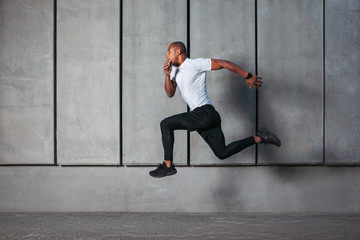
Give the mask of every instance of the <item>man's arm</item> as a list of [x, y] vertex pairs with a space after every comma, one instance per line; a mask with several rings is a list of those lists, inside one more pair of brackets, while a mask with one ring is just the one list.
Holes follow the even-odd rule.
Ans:
[[171, 80], [170, 78], [170, 74], [172, 69], [172, 64], [170, 60], [166, 61], [164, 65], [165, 81], [165, 90], [169, 98], [173, 97], [175, 94], [177, 85], [176, 82]]
[[[211, 70], [219, 70], [224, 68], [236, 73], [240, 75], [245, 78], [248, 76], [248, 73], [239, 66], [231, 62], [231, 61], [219, 59], [211, 59]], [[253, 86], [257, 89], [260, 87], [262, 87], [262, 82], [259, 80], [262, 78], [255, 75], [252, 75], [252, 77], [248, 79], [246, 79], [246, 82], [250, 88]]]

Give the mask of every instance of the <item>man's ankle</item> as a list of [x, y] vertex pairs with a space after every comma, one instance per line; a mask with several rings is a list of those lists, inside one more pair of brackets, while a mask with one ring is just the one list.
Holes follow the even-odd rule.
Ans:
[[257, 142], [257, 144], [261, 143], [261, 138], [260, 137], [255, 135], [254, 138], [256, 144]]
[[165, 163], [168, 168], [170, 168], [172, 164], [172, 161], [166, 160], [164, 160]]

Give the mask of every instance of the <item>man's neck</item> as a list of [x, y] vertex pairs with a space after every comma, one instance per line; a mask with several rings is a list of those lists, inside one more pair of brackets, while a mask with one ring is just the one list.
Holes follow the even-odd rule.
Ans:
[[184, 56], [180, 56], [179, 59], [178, 63], [178, 67], [182, 65], [183, 61], [184, 63], [187, 58], [187, 57], [185, 54]]

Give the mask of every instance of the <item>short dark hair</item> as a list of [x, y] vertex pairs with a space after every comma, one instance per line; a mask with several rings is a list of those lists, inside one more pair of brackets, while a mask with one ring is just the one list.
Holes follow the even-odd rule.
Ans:
[[187, 51], [184, 43], [180, 41], [177, 41], [170, 44], [181, 50], [183, 54], [184, 53], [186, 55], [187, 55]]

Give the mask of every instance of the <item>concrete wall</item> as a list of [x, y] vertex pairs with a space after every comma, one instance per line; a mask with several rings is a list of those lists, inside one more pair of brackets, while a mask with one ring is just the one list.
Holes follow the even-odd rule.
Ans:
[[259, 93], [259, 125], [267, 127], [277, 133], [283, 144], [281, 148], [270, 148], [266, 146], [260, 146], [258, 164], [322, 164], [323, 160], [323, 79], [323, 2], [310, 0], [296, 1], [272, 1], [260, 0], [258, 4], [258, 67], [259, 75], [264, 76], [264, 88]]
[[30, 2], [5, 0], [0, 2], [0, 164], [49, 164], [54, 162], [54, 75], [53, 71], [54, 63], [53, 47], [54, 15], [52, 2], [37, 0]]
[[[228, 0], [223, 1], [213, 0], [203, 0], [199, 1], [190, 1], [190, 36], [191, 58], [201, 57], [222, 58], [230, 60], [238, 64], [249, 71], [255, 73], [255, 2], [244, 0], [240, 1]], [[207, 81], [207, 85], [209, 97], [212, 103], [218, 111], [222, 119], [222, 127], [226, 140], [227, 145], [234, 141], [254, 135], [256, 124], [256, 92], [245, 84], [243, 78], [229, 71], [219, 71], [208, 74]], [[197, 165], [202, 165], [206, 164], [217, 165], [242, 164], [251, 165], [255, 165], [255, 146], [253, 146], [223, 161], [219, 161], [210, 148], [198, 133], [195, 132], [191, 134], [191, 139], [190, 159], [192, 164]]]
[[87, 1], [80, 1], [62, 0], [57, 2], [57, 80], [57, 163], [62, 164], [120, 164], [119, 154], [120, 144], [119, 124], [120, 120], [119, 85], [119, 42], [120, 24], [119, 1], [115, 0]]
[[[163, 157], [163, 150], [161, 142], [160, 121], [166, 117], [177, 113], [186, 111], [186, 106], [181, 100], [180, 93], [173, 99], [168, 99], [164, 90], [164, 75], [162, 69], [166, 59], [165, 57], [169, 43], [177, 40], [185, 42], [187, 37], [186, 26], [186, 0], [172, 2], [167, 0], [124, 0], [123, 5], [123, 67], [123, 90], [122, 94], [123, 104], [123, 163], [129, 165], [147, 165], [162, 161]], [[176, 132], [176, 139], [174, 155], [174, 159], [178, 159], [178, 164], [187, 164], [186, 137], [186, 132]], [[173, 19], [177, 19], [176, 23], [171, 23]]]
[[[360, 211], [357, 203], [360, 196], [359, 182], [359, 131], [357, 125], [359, 117], [359, 55], [360, 3], [356, 0], [290, 0], [227, 0], [169, 1], [165, 0], [27, 1], [0, 0], [0, 211], [159, 211], [198, 212], [235, 211], [239, 212]], [[258, 92], [248, 88], [241, 77], [224, 70], [208, 73], [208, 91], [211, 100], [222, 116], [222, 125], [227, 142], [253, 135], [257, 126], [265, 126], [277, 133], [283, 144], [280, 148], [262, 145], [251, 147], [225, 161], [218, 160], [197, 133], [176, 132], [174, 160], [178, 167], [178, 175], [165, 179], [151, 179], [148, 173], [163, 157], [159, 124], [164, 117], [187, 110], [178, 91], [174, 98], [168, 100], [163, 88], [164, 78], [162, 68], [169, 43], [177, 40], [185, 42], [192, 58], [201, 57], [224, 58], [234, 61], [245, 69], [263, 77], [264, 87]]]
[[360, 212], [359, 200], [360, 188], [360, 180], [359, 167], [305, 166], [301, 167], [265, 166], [252, 167], [248, 166], [216, 167], [177, 167], [178, 172], [175, 176], [164, 179], [156, 179], [149, 177], [148, 171], [154, 169], [149, 167], [50, 167], [6, 167], [0, 170], [0, 210], [4, 212], [39, 211], [110, 211], [133, 212], [277, 212]]
[[332, 0], [327, 2], [326, 13], [327, 18], [325, 28], [326, 33], [325, 44], [325, 67], [326, 71], [325, 92], [325, 162], [328, 164], [340, 164], [344, 163], [353, 164], [358, 164], [360, 160], [360, 151], [358, 151], [360, 130], [357, 124], [359, 120], [360, 112], [360, 108], [356, 106], [360, 103], [359, 96], [360, 86], [359, 82], [360, 70], [359, 64], [360, 54], [359, 28], [360, 18], [359, 9], [360, 1], [346, 1], [342, 2]]

